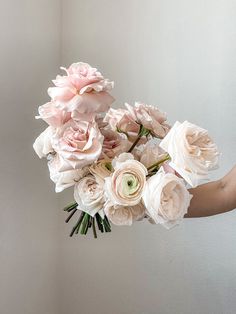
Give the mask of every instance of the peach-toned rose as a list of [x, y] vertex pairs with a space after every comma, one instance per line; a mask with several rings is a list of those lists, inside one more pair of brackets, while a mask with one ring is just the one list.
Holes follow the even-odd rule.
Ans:
[[143, 196], [143, 200], [145, 205], [148, 216], [157, 224], [159, 223], [163, 225], [164, 227], [169, 228], [179, 223], [187, 212], [192, 197], [189, 193], [184, 184], [184, 181], [173, 174], [169, 173], [166, 174], [162, 168], [161, 168], [159, 172], [148, 179]]
[[107, 92], [113, 88], [113, 83], [103, 77], [97, 70], [86, 63], [79, 62], [73, 64], [67, 69], [62, 67], [62, 69], [66, 71], [67, 75], [63, 76], [58, 75], [53, 82], [56, 87], [51, 87], [48, 89], [48, 93], [51, 98], [60, 108], [70, 112], [76, 111], [74, 113], [78, 120], [80, 115], [103, 112], [107, 111], [114, 99], [114, 98]]
[[78, 209], [88, 213], [89, 215], [93, 216], [97, 213], [99, 213], [104, 218], [104, 214], [103, 209], [105, 201], [104, 196], [104, 181], [99, 179], [99, 177], [91, 175], [87, 175], [87, 176], [83, 178], [75, 185], [74, 190], [74, 197], [76, 201], [78, 204]]
[[142, 124], [146, 129], [150, 130], [153, 135], [159, 138], [163, 138], [168, 132], [170, 128], [170, 127], [166, 122], [166, 114], [162, 112], [156, 107], [136, 102], [134, 106], [134, 107], [126, 103], [126, 107], [133, 119], [140, 124]]
[[112, 164], [114, 171], [111, 176], [112, 177], [105, 178], [105, 189], [107, 197], [113, 205], [132, 206], [136, 205], [140, 202], [146, 182], [147, 169], [140, 162], [133, 159], [133, 154], [123, 153], [121, 155], [113, 160]]
[[144, 217], [145, 212], [145, 208], [141, 202], [138, 204], [134, 206], [129, 206], [115, 205], [108, 201], [105, 205], [104, 210], [105, 213], [108, 218], [113, 224], [118, 225], [132, 225], [133, 222], [140, 220]]
[[37, 137], [33, 145], [33, 147], [36, 153], [39, 157], [40, 158], [47, 157], [47, 155], [54, 152], [54, 150], [52, 146], [52, 138], [55, 132], [55, 129], [49, 126], [48, 128]]
[[66, 161], [66, 166], [67, 170], [78, 168], [82, 168], [87, 165], [91, 164], [99, 158], [102, 150], [103, 137], [98, 128], [95, 122], [91, 123], [86, 121], [75, 121], [71, 120], [58, 129], [52, 140], [52, 145], [54, 149], [58, 154], [61, 157]]
[[41, 106], [40, 105], [38, 109], [39, 113], [39, 116], [36, 116], [37, 119], [41, 118], [42, 119], [50, 125], [54, 127], [59, 127], [64, 124], [71, 119], [71, 113], [59, 108], [58, 107], [55, 102], [49, 102], [45, 104]]
[[218, 157], [219, 155], [217, 147], [210, 137], [206, 130], [186, 121], [182, 123], [176, 122], [167, 135], [159, 145], [167, 152], [168, 152], [171, 158], [170, 166], [178, 173], [193, 187], [197, 186], [200, 180], [207, 179], [209, 170], [216, 168], [218, 164]]
[[55, 189], [56, 193], [61, 192], [65, 189], [70, 187], [74, 185], [84, 176], [88, 173], [88, 168], [79, 169], [75, 169], [63, 171], [63, 170], [71, 166], [67, 164], [66, 160], [62, 159], [59, 155], [54, 155], [48, 162], [48, 166], [51, 180], [55, 183]]

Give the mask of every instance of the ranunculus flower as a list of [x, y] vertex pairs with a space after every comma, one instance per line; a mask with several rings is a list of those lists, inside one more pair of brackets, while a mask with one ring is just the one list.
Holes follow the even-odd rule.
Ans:
[[161, 224], [168, 229], [179, 223], [187, 212], [192, 197], [186, 188], [183, 179], [179, 178], [173, 174], [169, 173], [166, 174], [162, 168], [161, 168], [158, 173], [149, 178], [146, 185], [143, 196], [143, 200], [145, 205], [148, 216], [157, 224]]
[[130, 105], [126, 103], [125, 105], [130, 114], [134, 120], [140, 124], [142, 124], [146, 129], [150, 130], [153, 135], [159, 138], [164, 138], [165, 136], [168, 132], [170, 128], [170, 127], [166, 122], [166, 114], [162, 112], [156, 107], [137, 102], [136, 102], [134, 106], [130, 106]]
[[116, 131], [125, 133], [131, 141], [135, 140], [137, 137], [140, 129], [140, 125], [136, 122], [128, 110], [122, 109], [116, 109], [110, 108], [106, 115], [105, 114], [104, 122], [107, 122], [113, 131]]
[[122, 153], [121, 155], [113, 160], [112, 164], [114, 171], [111, 176], [105, 179], [105, 189], [107, 197], [113, 205], [132, 206], [136, 205], [140, 202], [145, 185], [146, 181], [147, 170], [144, 165], [137, 161], [133, 159], [133, 155], [128, 153]]
[[78, 168], [82, 168], [87, 165], [91, 164], [99, 158], [102, 150], [103, 137], [98, 128], [96, 122], [79, 121], [75, 121], [71, 120], [58, 129], [52, 140], [52, 145], [54, 149], [58, 154], [61, 157], [66, 161], [65, 168], [64, 170], [68, 170]]
[[46, 130], [41, 133], [36, 139], [33, 145], [33, 147], [36, 153], [39, 157], [40, 158], [47, 157], [47, 155], [54, 152], [54, 150], [52, 146], [52, 137], [55, 132], [55, 129], [49, 126]]
[[106, 112], [114, 99], [114, 98], [107, 92], [113, 88], [114, 83], [104, 78], [96, 68], [93, 68], [87, 63], [78, 62], [73, 64], [67, 69], [62, 67], [61, 69], [65, 70], [67, 74], [66, 76], [60, 76], [59, 74], [53, 82], [56, 87], [51, 87], [48, 89], [48, 93], [52, 100], [61, 108], [69, 112], [73, 112], [74, 116], [80, 119], [80, 115], [84, 115], [93, 113]]
[[104, 214], [103, 209], [105, 201], [104, 196], [104, 181], [99, 178], [99, 177], [92, 175], [87, 175], [87, 176], [83, 178], [75, 185], [74, 190], [74, 196], [75, 200], [78, 204], [78, 209], [79, 209], [85, 212], [94, 217], [95, 214], [98, 213], [104, 218]]
[[108, 218], [113, 224], [118, 225], [132, 225], [132, 223], [143, 218], [145, 213], [145, 209], [144, 205], [140, 202], [140, 203], [134, 206], [115, 205], [108, 201], [105, 205], [104, 210], [105, 213]]
[[45, 104], [41, 106], [40, 105], [38, 109], [39, 113], [39, 116], [36, 116], [37, 119], [41, 118], [51, 126], [55, 127], [59, 127], [64, 124], [71, 119], [71, 113], [59, 108], [58, 107], [55, 102], [49, 102]]
[[216, 168], [218, 164], [218, 157], [219, 155], [217, 147], [210, 137], [208, 131], [198, 126], [185, 121], [184, 123], [176, 122], [167, 135], [160, 143], [160, 147], [170, 154], [171, 159], [170, 166], [178, 173], [193, 187], [197, 186], [200, 180], [207, 179], [209, 170]]
[[79, 169], [65, 170], [67, 171], [62, 170], [66, 168], [69, 166], [65, 166], [66, 162], [64, 159], [60, 158], [60, 156], [58, 155], [54, 155], [48, 162], [48, 166], [50, 174], [50, 178], [55, 184], [55, 190], [57, 193], [61, 192], [65, 189], [70, 187], [76, 184], [81, 178], [87, 174], [88, 174], [88, 168]]

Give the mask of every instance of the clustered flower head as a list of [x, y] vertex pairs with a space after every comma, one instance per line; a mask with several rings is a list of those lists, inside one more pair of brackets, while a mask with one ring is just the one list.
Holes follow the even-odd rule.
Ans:
[[68, 222], [77, 210], [81, 210], [81, 216], [72, 230], [71, 236], [75, 233], [85, 234], [91, 226], [96, 237], [95, 221], [101, 232], [110, 231], [110, 223], [117, 225], [128, 225], [146, 218], [151, 222], [169, 228], [180, 223], [187, 211], [192, 197], [187, 189], [187, 185], [196, 186], [203, 180], [207, 179], [209, 171], [217, 167], [219, 154], [216, 146], [206, 130], [186, 121], [182, 123], [177, 121], [172, 128], [167, 121], [167, 115], [156, 107], [139, 102], [132, 105], [126, 103], [122, 108], [115, 109], [110, 107], [114, 100], [110, 93], [115, 84], [104, 77], [100, 72], [86, 63], [80, 62], [73, 64], [67, 68], [63, 68], [65, 75], [58, 75], [53, 82], [55, 86], [48, 89], [48, 93], [51, 99], [46, 104], [39, 106], [37, 119], [43, 119], [48, 125], [35, 141], [33, 147], [38, 156], [47, 160], [51, 180], [55, 183], [55, 192], [61, 192], [67, 188], [74, 187], [74, 202], [65, 208], [69, 213]]

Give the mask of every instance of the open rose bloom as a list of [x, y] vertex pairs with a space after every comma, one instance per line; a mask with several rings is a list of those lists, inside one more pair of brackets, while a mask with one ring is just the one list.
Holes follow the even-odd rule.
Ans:
[[86, 234], [90, 227], [97, 238], [97, 229], [102, 232], [111, 232], [111, 223], [117, 225], [131, 225], [136, 222], [146, 219], [153, 224], [158, 224], [168, 229], [180, 223], [187, 212], [192, 198], [188, 190], [188, 186], [195, 187], [208, 178], [209, 172], [217, 167], [219, 155], [217, 147], [206, 130], [187, 121], [177, 122], [171, 127], [167, 120], [167, 115], [155, 106], [137, 102], [133, 105], [125, 103], [121, 108], [111, 108], [114, 99], [110, 93], [115, 84], [107, 79], [95, 68], [86, 63], [79, 62], [61, 69], [65, 71], [65, 75], [58, 75], [53, 81], [54, 86], [48, 88], [49, 101], [39, 106], [36, 118], [44, 120], [47, 126], [34, 142], [33, 147], [38, 156], [47, 160], [51, 180], [55, 183], [55, 191], [60, 192], [69, 188], [74, 190], [74, 201], [64, 209], [68, 212], [67, 222], [73, 218], [75, 223], [70, 235], [77, 234]]

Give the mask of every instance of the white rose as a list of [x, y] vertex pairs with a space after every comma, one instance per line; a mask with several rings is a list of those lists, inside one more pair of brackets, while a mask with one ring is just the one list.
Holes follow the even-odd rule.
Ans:
[[109, 201], [105, 203], [104, 211], [105, 213], [108, 218], [113, 224], [118, 225], [132, 225], [132, 223], [143, 218], [145, 214], [145, 209], [144, 205], [140, 202], [140, 203], [134, 206], [130, 206], [114, 205]]
[[84, 176], [88, 173], [88, 168], [78, 169], [67, 170], [63, 170], [63, 168], [67, 168], [69, 167], [65, 166], [66, 161], [61, 158], [57, 155], [55, 155], [52, 159], [48, 161], [48, 166], [50, 174], [50, 178], [55, 184], [55, 190], [57, 193], [61, 192], [65, 189], [70, 187], [74, 185]]
[[33, 145], [33, 147], [36, 153], [39, 157], [40, 158], [47, 157], [48, 154], [53, 152], [54, 150], [52, 146], [52, 137], [55, 131], [55, 129], [49, 126], [48, 128], [37, 137]]
[[145, 189], [143, 197], [143, 201], [145, 205], [147, 214], [156, 224], [160, 223], [161, 224], [168, 229], [179, 223], [187, 212], [192, 197], [184, 185], [184, 181], [173, 174], [169, 173], [166, 174], [162, 168], [161, 168], [159, 172], [148, 179]]
[[113, 160], [112, 164], [114, 171], [110, 177], [105, 178], [105, 189], [107, 198], [110, 200], [112, 204], [120, 205], [125, 206], [132, 206], [136, 205], [140, 202], [145, 185], [146, 181], [147, 170], [144, 165], [137, 161], [133, 159], [133, 155], [128, 153], [123, 153], [118, 157]]
[[92, 175], [87, 175], [87, 176], [83, 178], [75, 185], [74, 190], [74, 196], [75, 200], [78, 204], [78, 209], [83, 211], [94, 217], [95, 214], [98, 213], [103, 217], [104, 217], [103, 207], [105, 202], [104, 197], [104, 181], [97, 177]]
[[208, 171], [217, 167], [218, 163], [218, 157], [219, 155], [217, 147], [208, 134], [207, 130], [204, 129], [197, 126], [186, 121], [182, 123], [176, 122], [164, 139], [160, 142], [160, 147], [170, 154], [171, 159], [170, 166], [178, 173], [193, 187], [197, 186], [200, 180], [207, 179]]

